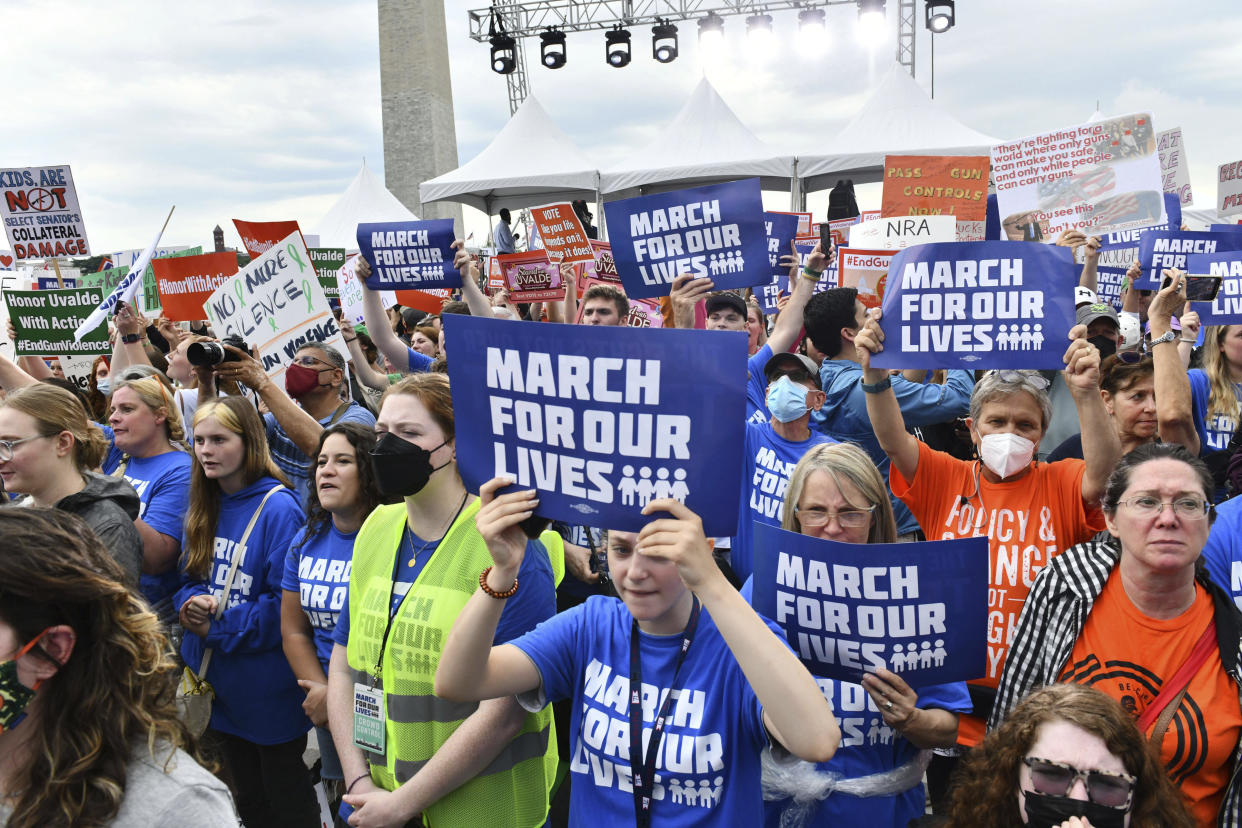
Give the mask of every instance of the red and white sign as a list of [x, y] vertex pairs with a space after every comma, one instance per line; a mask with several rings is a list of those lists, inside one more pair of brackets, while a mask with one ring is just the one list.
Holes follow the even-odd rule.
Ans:
[[0, 169], [0, 213], [8, 240], [17, 260], [82, 257], [91, 255], [70, 167], [64, 166]]
[[538, 231], [539, 238], [552, 260], [560, 258], [564, 261], [576, 263], [593, 261], [594, 257], [589, 238], [580, 220], [569, 203], [560, 203], [531, 208], [530, 213]]
[[844, 248], [839, 248], [838, 253], [838, 284], [843, 287], [854, 287], [858, 292], [858, 299], [869, 308], [879, 307], [882, 301], [890, 263], [897, 251], [886, 251]]
[[1217, 209], [1219, 214], [1224, 216], [1242, 213], [1242, 160], [1220, 165], [1218, 169], [1218, 186]]
[[544, 250], [530, 251], [497, 256], [505, 281], [505, 286], [514, 302], [529, 302], [565, 299], [565, 287], [562, 281], [558, 265], [550, 263]]

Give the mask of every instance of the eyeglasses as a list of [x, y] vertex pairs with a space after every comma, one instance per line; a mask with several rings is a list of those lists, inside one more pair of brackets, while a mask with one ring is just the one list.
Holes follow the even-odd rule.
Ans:
[[868, 526], [876, 506], [873, 505], [865, 509], [849, 509], [832, 512], [822, 509], [815, 508], [805, 509], [795, 508], [795, 514], [798, 518], [801, 525], [805, 527], [814, 528], [826, 525], [830, 519], [835, 518], [841, 527], [854, 529]]
[[1039, 373], [1032, 371], [1008, 370], [997, 370], [992, 372], [1003, 382], [1011, 384], [1029, 384], [1039, 390], [1046, 390], [1049, 386], [1049, 381]]
[[1083, 779], [1089, 800], [1096, 804], [1120, 810], [1128, 810], [1131, 804], [1136, 778], [1128, 774], [1094, 770], [1088, 771], [1080, 770], [1070, 765], [1027, 756], [1022, 761], [1030, 770], [1032, 787], [1036, 793], [1065, 797], [1078, 779]]
[[327, 370], [334, 369], [337, 367], [326, 361], [309, 355], [305, 355], [294, 359], [294, 363], [307, 367], [313, 367], [317, 362], [328, 367], [320, 370]]
[[1114, 354], [1119, 362], [1129, 365], [1137, 364], [1145, 358], [1143, 354], [1137, 351], [1130, 350], [1118, 351]]
[[1128, 499], [1118, 501], [1119, 505], [1126, 505], [1137, 515], [1143, 517], [1151, 517], [1161, 514], [1166, 506], [1170, 507], [1177, 516], [1192, 520], [1199, 520], [1204, 518], [1211, 509], [1211, 503], [1205, 500], [1191, 496], [1180, 497], [1171, 502], [1164, 502], [1155, 496], [1147, 495], [1140, 495]]
[[48, 435], [38, 435], [16, 440], [0, 440], [0, 462], [8, 462], [12, 460], [14, 447], [28, 442], [46, 437]]

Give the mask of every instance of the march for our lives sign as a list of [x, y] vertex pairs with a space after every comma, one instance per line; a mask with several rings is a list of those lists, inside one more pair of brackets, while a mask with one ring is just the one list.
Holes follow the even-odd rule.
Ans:
[[865, 673], [886, 667], [914, 687], [975, 679], [985, 675], [988, 592], [988, 540], [984, 537], [906, 544], [849, 544], [811, 537], [755, 523], [753, 601], [756, 611], [780, 624], [790, 645], [814, 675], [857, 683]]
[[1190, 304], [1189, 308], [1197, 311], [1204, 326], [1242, 324], [1242, 252], [1192, 255], [1187, 258], [1187, 273], [1194, 275], [1207, 275], [1221, 277], [1222, 283], [1214, 302], [1197, 302]]
[[882, 307], [881, 327], [885, 335], [884, 350], [871, 359], [876, 368], [1061, 369], [1069, 331], [1074, 323], [1074, 289], [1080, 275], [1069, 248], [1030, 242], [957, 242], [922, 245], [900, 251], [891, 262]]
[[518, 488], [538, 489], [538, 516], [577, 524], [636, 532], [651, 519], [640, 512], [650, 500], [673, 497], [700, 515], [708, 536], [730, 536], [736, 531], [737, 491], [745, 413], [746, 336], [740, 332], [656, 330], [598, 326], [524, 325], [502, 320], [455, 316], [444, 324], [448, 350], [454, 355], [449, 370], [458, 433], [474, 435], [457, 446], [460, 474], [472, 492], [494, 476], [512, 475]]
[[1189, 255], [1242, 250], [1242, 234], [1189, 231], [1153, 231], [1142, 232], [1139, 241], [1139, 261], [1143, 271], [1142, 277], [1134, 282], [1139, 289], [1159, 289], [1163, 270], [1174, 268], [1186, 270]]
[[461, 276], [453, 266], [454, 253], [451, 247], [454, 240], [453, 219], [434, 220], [367, 223], [359, 223], [356, 236], [360, 251], [371, 267], [371, 275], [365, 282], [373, 290], [445, 288], [461, 288]]
[[769, 283], [755, 287], [755, 293], [763, 313], [768, 314], [778, 311], [777, 301], [782, 290], [786, 290], [789, 284], [789, 270], [780, 265], [780, 258], [793, 252], [791, 245], [796, 235], [800, 221], [799, 215], [790, 213], [764, 212], [767, 242], [769, 268]]
[[674, 278], [683, 273], [712, 279], [717, 289], [742, 288], [766, 282], [771, 274], [759, 179], [746, 180], [615, 201], [604, 206], [614, 260], [628, 297], [639, 298], [669, 295]]

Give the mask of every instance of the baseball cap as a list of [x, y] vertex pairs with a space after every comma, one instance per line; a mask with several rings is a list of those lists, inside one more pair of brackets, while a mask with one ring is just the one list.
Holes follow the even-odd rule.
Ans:
[[1099, 302], [1098, 296], [1089, 288], [1080, 285], [1075, 287], [1075, 304], [1076, 308], [1086, 304], [1094, 304]]
[[797, 353], [784, 352], [773, 355], [764, 365], [764, 374], [769, 384], [776, 373], [790, 373], [797, 370], [805, 371], [815, 383], [816, 387], [820, 387], [820, 377], [819, 368], [814, 361], [804, 355]]
[[1083, 325], [1090, 325], [1093, 321], [1103, 318], [1110, 319], [1120, 330], [1120, 321], [1117, 313], [1111, 304], [1097, 302], [1091, 304], [1078, 307], [1076, 313], [1076, 324]]
[[744, 319], [747, 315], [746, 305], [739, 296], [731, 292], [723, 291], [712, 294], [705, 300], [705, 312], [709, 315], [719, 309], [726, 308], [734, 310]]

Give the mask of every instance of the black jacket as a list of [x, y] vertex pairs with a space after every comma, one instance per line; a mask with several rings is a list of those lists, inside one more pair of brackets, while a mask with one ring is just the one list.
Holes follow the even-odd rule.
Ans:
[[133, 487], [123, 478], [88, 472], [84, 474], [87, 484], [83, 490], [62, 499], [56, 504], [56, 508], [79, 516], [88, 524], [129, 577], [130, 586], [137, 587], [143, 555], [142, 540], [134, 524], [140, 513], [140, 499]]

